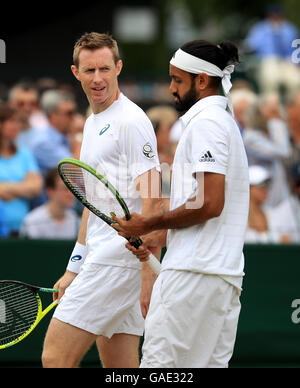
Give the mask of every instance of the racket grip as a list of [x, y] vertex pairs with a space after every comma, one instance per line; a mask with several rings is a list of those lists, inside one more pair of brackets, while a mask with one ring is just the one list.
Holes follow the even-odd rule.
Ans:
[[149, 260], [148, 258], [147, 263], [157, 275], [160, 273], [161, 265], [157, 258], [152, 254], [150, 254], [149, 256]]
[[[160, 273], [160, 269], [161, 267], [160, 263], [157, 259], [153, 254], [150, 254], [149, 257], [150, 258], [146, 261], [147, 263], [157, 275]], [[136, 241], [132, 242], [130, 242], [131, 245], [138, 249], [141, 244], [142, 246], [142, 241], [139, 237]]]
[[143, 242], [142, 241], [140, 238], [138, 238], [134, 241], [130, 242], [130, 238], [129, 236], [128, 241], [129, 241], [131, 245], [137, 249], [141, 246]]

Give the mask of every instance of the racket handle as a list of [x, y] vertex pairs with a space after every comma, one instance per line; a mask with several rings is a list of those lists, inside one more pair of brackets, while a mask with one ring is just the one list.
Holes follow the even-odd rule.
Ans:
[[[160, 269], [161, 267], [160, 263], [157, 259], [153, 254], [150, 254], [149, 257], [150, 258], [146, 261], [147, 263], [157, 275], [160, 273]], [[141, 244], [142, 246], [142, 240], [139, 238], [137, 238], [137, 240], [133, 242], [130, 242], [131, 245], [138, 249]], [[130, 240], [130, 238], [127, 239]]]
[[151, 255], [150, 253], [149, 258], [146, 262], [158, 276], [159, 272], [160, 274], [161, 265], [157, 258], [152, 254]]

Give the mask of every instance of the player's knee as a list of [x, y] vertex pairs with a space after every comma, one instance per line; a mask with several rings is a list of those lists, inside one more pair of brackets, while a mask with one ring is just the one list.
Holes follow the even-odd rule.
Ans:
[[55, 357], [54, 353], [44, 348], [42, 355], [42, 364], [43, 368], [56, 368], [58, 363], [58, 359]]
[[43, 368], [77, 368], [79, 363], [77, 360], [72, 360], [72, 358], [70, 357], [63, 357], [59, 354], [46, 348], [46, 349], [43, 350], [42, 357], [42, 364]]
[[59, 352], [59, 346], [56, 346], [47, 340], [47, 336], [45, 341], [44, 348], [42, 354], [42, 364], [43, 368], [65, 368], [72, 367], [72, 365], [67, 365], [67, 363], [71, 360], [67, 357], [63, 357], [63, 352]]

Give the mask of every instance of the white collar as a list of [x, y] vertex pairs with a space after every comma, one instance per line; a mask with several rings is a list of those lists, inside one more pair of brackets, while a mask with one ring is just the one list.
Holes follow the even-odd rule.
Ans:
[[217, 95], [212, 95], [214, 96], [209, 96], [202, 99], [201, 99], [190, 108], [180, 119], [183, 124], [184, 128], [187, 127], [187, 126], [192, 119], [207, 107], [213, 105], [217, 105], [223, 108], [224, 108], [225, 111], [228, 103], [228, 99], [226, 97]]

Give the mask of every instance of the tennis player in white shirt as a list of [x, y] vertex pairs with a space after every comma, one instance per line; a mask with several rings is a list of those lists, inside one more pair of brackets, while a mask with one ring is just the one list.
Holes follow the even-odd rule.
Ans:
[[[99, 218], [85, 209], [82, 218], [80, 232], [65, 274], [53, 287], [59, 289], [58, 297], [60, 301], [49, 326], [45, 341], [42, 359], [44, 367], [77, 367], [80, 361], [96, 340], [103, 367], [111, 368], [139, 367], [139, 342], [144, 330], [144, 319], [148, 309], [153, 283], [157, 277], [145, 263], [141, 265], [134, 255], [126, 249], [123, 238]], [[160, 177], [155, 134], [152, 125], [144, 112], [120, 92], [118, 85], [118, 77], [122, 68], [122, 62], [119, 57], [117, 43], [107, 34], [89, 33], [82, 36], [76, 44], [74, 50], [74, 63], [72, 70], [76, 78], [80, 81], [93, 112], [86, 121], [83, 137], [80, 159], [107, 177], [125, 199], [130, 211], [149, 215], [159, 209], [160, 192], [152, 199], [148, 192], [154, 182], [159, 185]]]
[[[243, 248], [249, 210], [249, 177], [247, 159], [241, 135], [234, 118], [229, 92], [231, 87], [230, 76], [238, 59], [238, 50], [231, 42], [222, 42], [219, 46], [200, 40], [187, 43], [176, 52], [170, 63], [170, 91], [179, 110], [186, 112], [180, 119], [184, 130], [175, 153], [171, 189], [170, 210], [161, 215], [149, 217], [133, 213], [132, 220], [116, 219], [120, 225], [115, 227], [121, 235], [135, 236], [152, 232], [144, 241], [144, 245], [137, 250], [127, 246], [141, 260], [146, 260], [152, 247], [167, 245], [167, 251], [162, 263], [162, 270], [154, 285], [145, 327], [145, 337], [141, 367], [152, 368], [203, 367], [227, 367], [233, 352], [240, 310], [240, 298], [244, 265]], [[219, 94], [219, 86], [223, 88], [224, 96]]]

